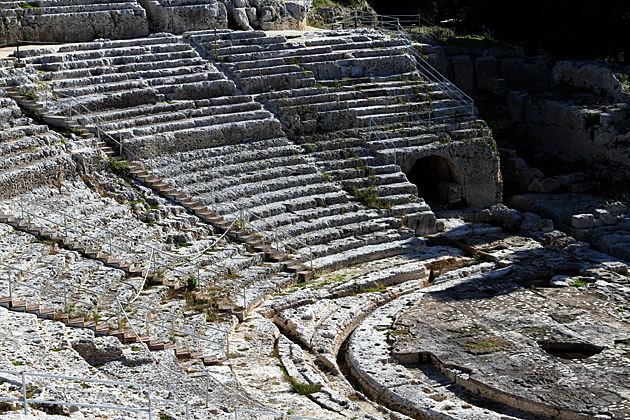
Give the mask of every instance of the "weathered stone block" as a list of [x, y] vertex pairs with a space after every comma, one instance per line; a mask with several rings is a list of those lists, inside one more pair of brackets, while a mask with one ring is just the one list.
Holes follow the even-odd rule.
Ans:
[[571, 226], [578, 229], [582, 229], [593, 228], [597, 226], [597, 222], [592, 214], [581, 214], [577, 215], [573, 215], [571, 218]]

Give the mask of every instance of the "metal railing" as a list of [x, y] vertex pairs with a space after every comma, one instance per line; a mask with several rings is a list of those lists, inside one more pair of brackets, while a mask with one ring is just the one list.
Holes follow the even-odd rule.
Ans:
[[[81, 103], [73, 96], [62, 94], [51, 89], [48, 84], [35, 79], [33, 83], [44, 89], [44, 105], [47, 109], [49, 105], [49, 96], [55, 102], [60, 98], [68, 99], [70, 103], [65, 103], [61, 112], [67, 112], [69, 117], [77, 116], [95, 128], [98, 139], [103, 141], [103, 137], [107, 140], [115, 144], [119, 151], [121, 157], [127, 156], [131, 158], [137, 157], [134, 153], [126, 147], [118, 140], [105, 131], [100, 124], [100, 120], [99, 116], [94, 114], [91, 110]], [[29, 74], [18, 68], [14, 68], [14, 71], [32, 81], [35, 75]], [[77, 109], [78, 108], [82, 110], [90, 116], [87, 116], [82, 112]]]
[[[186, 419], [189, 420], [189, 402], [156, 398], [151, 397], [151, 385], [137, 383], [78, 377], [45, 374], [21, 371], [0, 370], [0, 373], [17, 376], [21, 378], [21, 382], [22, 398], [16, 398], [0, 397], [0, 401], [13, 402], [22, 402], [25, 415], [29, 415], [28, 404], [40, 404], [69, 406], [124, 411], [147, 413], [150, 420], [153, 420], [154, 403], [178, 404], [185, 405]], [[137, 407], [80, 403], [64, 401], [40, 400], [29, 398], [26, 377], [34, 377], [56, 379], [61, 379], [71, 381], [98, 383], [108, 385], [119, 385], [128, 388], [137, 388], [141, 390], [140, 395], [141, 399], [144, 399], [146, 394], [146, 407]]]
[[[276, 250], [286, 252], [288, 250], [300, 255], [304, 254], [300, 250], [305, 248], [308, 249], [308, 257], [310, 261], [310, 268], [313, 272], [313, 254], [312, 247], [304, 242], [296, 238], [292, 238], [292, 240], [302, 246], [302, 248], [298, 248], [286, 242], [278, 236], [283, 233], [276, 222], [274, 225], [269, 222], [262, 216], [250, 209], [242, 209], [237, 212], [241, 227], [246, 229], [248, 228], [260, 234], [268, 240], [273, 245], [275, 244]], [[273, 230], [273, 236], [269, 237], [267, 231], [260, 229], [250, 223], [255, 219], [265, 224], [269, 229]]]
[[[474, 100], [468, 95], [456, 86], [426, 61], [414, 47], [412, 38], [405, 29], [400, 17], [374, 14], [360, 14], [356, 13], [353, 15], [344, 15], [337, 18], [335, 25], [340, 29], [345, 29], [367, 27], [378, 29], [391, 35], [393, 39], [400, 41], [405, 48], [407, 53], [415, 67], [425, 78], [431, 82], [436, 83], [446, 96], [458, 105], [446, 109], [451, 110], [463, 110], [471, 116], [475, 117], [475, 109]], [[418, 23], [429, 22], [418, 16]], [[429, 121], [431, 116], [429, 113]]]
[[[369, 132], [368, 137], [369, 141], [373, 141], [372, 140], [373, 135], [379, 141], [383, 142], [387, 148], [390, 153], [391, 151], [393, 158], [393, 164], [396, 165], [397, 163], [397, 156], [396, 147], [394, 143], [387, 136], [383, 130], [377, 132], [375, 128], [380, 126], [376, 124], [372, 118], [370, 118], [369, 123]], [[392, 146], [390, 150], [388, 144]]]
[[[259, 416], [272, 416], [276, 419], [283, 419], [281, 420], [289, 419], [312, 420], [327, 420], [329, 419], [310, 417], [302, 416], [286, 414], [282, 413], [268, 411], [244, 409], [234, 408], [234, 416], [235, 420], [239, 420], [239, 415], [240, 414], [249, 414], [255, 416], [256, 419]], [[240, 418], [243, 419], [243, 415]], [[250, 416], [246, 417], [250, 419]]]
[[[19, 274], [27, 273], [28, 274], [35, 275], [34, 273], [4, 264], [0, 262], [0, 267], [5, 268], [8, 273], [8, 297], [13, 298], [14, 289], [14, 285], [16, 285], [48, 294], [54, 297], [58, 297], [63, 299], [64, 312], [68, 313], [69, 309], [68, 298], [68, 289], [73, 286], [61, 281], [54, 280], [55, 283], [61, 283], [61, 287], [63, 288], [63, 293], [41, 288], [28, 283], [22, 282], [18, 280], [14, 277], [14, 273]], [[45, 279], [49, 280], [50, 278]], [[85, 290], [89, 293], [89, 291]]]
[[[130, 253], [136, 255], [148, 255], [147, 265], [146, 269], [157, 273], [159, 268], [173, 271], [184, 278], [195, 277], [199, 283], [201, 279], [201, 263], [191, 261], [202, 256], [198, 255], [192, 258], [163, 251], [153, 246], [144, 244], [138, 240], [112, 231], [106, 228], [97, 226], [59, 210], [31, 201], [28, 205], [62, 217], [63, 221], [57, 221], [26, 209], [24, 198], [20, 198], [20, 211], [21, 219], [28, 223], [31, 218], [42, 220], [60, 229], [64, 237], [68, 238], [70, 233], [78, 234], [81, 239], [87, 238], [92, 241], [92, 245], [106, 251], [113, 256], [115, 250], [124, 253]], [[169, 259], [174, 260], [181, 265], [192, 265], [193, 272], [184, 271], [170, 264], [164, 263]], [[203, 268], [217, 274], [224, 274], [210, 267], [206, 266]], [[214, 241], [213, 247], [220, 241], [222, 236]], [[86, 228], [95, 233], [89, 234], [82, 228]], [[143, 249], [143, 253], [138, 251]]]
[[[197, 350], [201, 351], [201, 342], [216, 344], [216, 340], [200, 336], [200, 330], [207, 329], [217, 331], [224, 335], [225, 357], [228, 358], [230, 352], [229, 331], [206, 324], [202, 324], [174, 314], [156, 310], [155, 308], [130, 302], [123, 302], [117, 301], [117, 313], [118, 327], [120, 330], [122, 326], [121, 313], [129, 320], [135, 320], [144, 323], [148, 334], [149, 326], [168, 332], [172, 342], [175, 342], [175, 334], [181, 334], [193, 340], [193, 345], [196, 341]], [[124, 309], [130, 309], [134, 311], [141, 310], [147, 314], [146, 318], [137, 317]], [[151, 320], [150, 314], [155, 314], [156, 316], [166, 318], [168, 324], [152, 321]], [[184, 328], [189, 327], [195, 332], [186, 331], [176, 326], [176, 320], [179, 325], [184, 325]]]
[[[172, 341], [175, 342], [175, 335], [179, 334], [188, 338], [200, 348], [203, 341], [216, 344], [217, 340], [201, 336], [199, 332], [203, 329], [208, 329], [220, 332], [224, 336], [220, 343], [224, 347], [226, 359], [228, 357], [230, 348], [229, 339], [229, 331], [206, 324], [195, 322], [174, 314], [157, 310], [157, 309], [127, 301], [121, 301], [117, 296], [116, 301], [116, 307], [113, 313], [116, 317], [118, 330], [122, 330], [123, 318], [137, 321], [146, 326], [150, 325], [161, 330], [170, 332]], [[69, 298], [73, 294], [84, 298], [88, 296], [99, 299], [107, 299], [108, 296], [97, 293], [89, 289], [73, 285], [63, 281], [16, 267], [0, 263], [0, 268], [4, 268], [8, 273], [8, 289], [9, 297], [13, 297], [16, 285], [48, 294], [57, 297], [63, 298], [64, 306], [64, 312], [70, 316], [69, 309], [70, 309]], [[50, 290], [17, 280], [13, 274], [27, 275], [50, 282], [63, 288], [63, 293]], [[135, 311], [141, 309], [168, 321], [162, 322], [151, 321], [147, 318], [141, 318], [130, 313], [129, 308]], [[76, 301], [95, 306], [87, 297], [85, 301], [77, 297]], [[182, 324], [186, 327], [191, 327], [186, 330], [178, 326]], [[130, 284], [122, 283], [129, 287], [134, 288]], [[177, 320], [178, 327], [174, 324]]]

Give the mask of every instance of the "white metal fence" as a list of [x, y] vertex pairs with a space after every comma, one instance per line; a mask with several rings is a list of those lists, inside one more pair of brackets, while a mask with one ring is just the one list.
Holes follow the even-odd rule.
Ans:
[[[45, 374], [21, 371], [0, 370], [0, 374], [4, 374], [13, 375], [20, 378], [21, 390], [21, 398], [0, 397], [0, 401], [22, 403], [25, 415], [29, 414], [28, 404], [38, 404], [68, 406], [132, 412], [142, 413], [146, 413], [150, 420], [154, 419], [153, 418], [156, 403], [174, 404], [185, 405], [185, 410], [186, 420], [189, 420], [189, 403], [186, 401], [180, 401], [156, 398], [151, 396], [151, 384], [142, 384], [131, 382], [114, 381], [108, 380], [56, 375]], [[57, 400], [43, 400], [30, 398], [27, 386], [27, 377], [54, 379], [79, 382], [84, 384], [87, 383], [93, 383], [124, 387], [127, 391], [132, 388], [137, 388], [139, 399], [147, 401], [144, 406], [113, 405], [95, 404]]]

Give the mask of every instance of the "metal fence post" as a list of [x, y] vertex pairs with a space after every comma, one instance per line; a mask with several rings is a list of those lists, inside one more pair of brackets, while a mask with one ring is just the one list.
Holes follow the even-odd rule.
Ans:
[[171, 339], [174, 343], [175, 341], [174, 337], [175, 321], [174, 314], [172, 313], [170, 314], [171, 318]]
[[205, 396], [205, 407], [208, 408], [209, 406], [209, 374], [207, 374], [206, 377], [206, 384], [205, 391], [206, 389]]
[[247, 283], [243, 282], [243, 307], [245, 311], [247, 310], [246, 295], [246, 288], [247, 290], [246, 284]]
[[117, 298], [117, 316], [118, 330], [121, 330], [121, 305], [119, 300]]
[[20, 197], [20, 206], [21, 214], [21, 218], [24, 219], [24, 206], [23, 199], [24, 198]]
[[64, 235], [67, 239], [68, 234], [67, 223], [67, 216], [64, 212]]
[[186, 403], [186, 420], [189, 420], [189, 404], [187, 400]]
[[152, 420], [152, 412], [151, 393], [151, 385], [149, 384], [147, 384], [147, 390], [148, 402], [149, 420]]
[[12, 270], [10, 269], [8, 269], [8, 283], [9, 293], [9, 297], [12, 298]]
[[108, 234], [109, 248], [109, 253], [113, 255], [112, 238], [111, 231], [108, 230]]
[[64, 286], [64, 305], [65, 313], [69, 315], [68, 307], [67, 292], [67, 288], [68, 287]]
[[25, 373], [23, 370], [21, 373], [21, 377], [22, 383], [24, 411], [25, 415], [28, 415], [27, 396], [26, 384], [25, 379]]

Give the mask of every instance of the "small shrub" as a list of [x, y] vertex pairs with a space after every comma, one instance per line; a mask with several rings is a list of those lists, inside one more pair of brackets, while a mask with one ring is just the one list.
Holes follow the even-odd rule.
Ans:
[[128, 164], [124, 161], [119, 161], [109, 156], [108, 162], [109, 160], [109, 167], [113, 173], [120, 177], [130, 177], [130, 169]]
[[17, 410], [17, 407], [14, 405], [8, 402], [2, 401], [0, 401], [0, 413]]
[[585, 279], [581, 277], [579, 277], [570, 285], [573, 287], [578, 288], [586, 286], [586, 285], [590, 283]]
[[291, 380], [291, 385], [294, 390], [301, 395], [309, 395], [320, 391], [322, 387], [320, 384], [312, 384], [304, 383], [293, 380]]
[[480, 339], [470, 340], [463, 343], [462, 344], [468, 351], [477, 354], [483, 354], [492, 352], [497, 351], [509, 345], [506, 341], [496, 338], [478, 338]]
[[379, 283], [374, 287], [362, 287], [359, 289], [359, 293], [364, 293], [383, 292], [386, 288], [387, 287], [383, 284]]
[[187, 287], [189, 290], [193, 290], [197, 289], [198, 283], [198, 282], [196, 278], [191, 276], [187, 280]]
[[29, 88], [24, 87], [20, 88], [20, 94], [25, 97], [32, 100], [36, 100], [39, 98], [39, 94], [34, 90], [30, 88]]
[[392, 204], [388, 201], [378, 197], [375, 190], [373, 186], [368, 186], [370, 187], [360, 189], [356, 187], [353, 187], [352, 193], [355, 199], [365, 205], [366, 207], [374, 209], [390, 209]]

